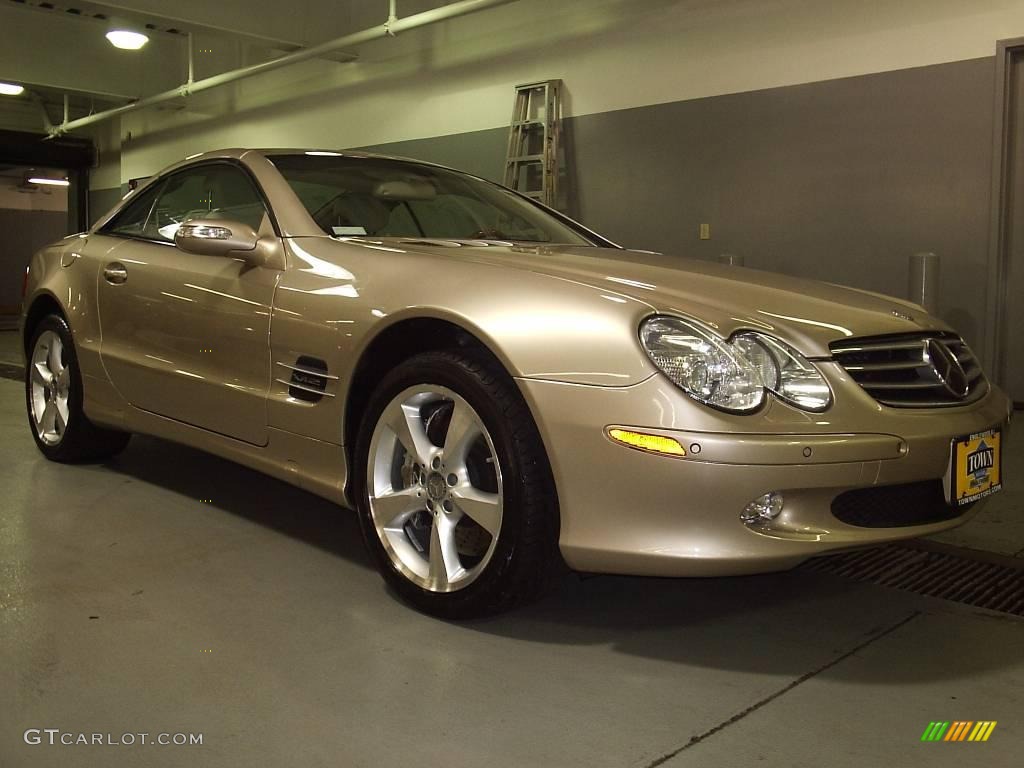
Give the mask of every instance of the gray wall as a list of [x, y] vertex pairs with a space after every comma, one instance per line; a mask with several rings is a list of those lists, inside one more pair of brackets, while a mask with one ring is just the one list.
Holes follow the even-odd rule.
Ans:
[[0, 313], [17, 313], [20, 309], [24, 272], [33, 253], [43, 246], [63, 237], [67, 232], [67, 213], [63, 211], [44, 211], [0, 209]]
[[[980, 349], [983, 334], [990, 205], [994, 58], [981, 59], [590, 115], [565, 121], [570, 164], [568, 209], [572, 215], [623, 245], [711, 259], [724, 252], [741, 254], [749, 266], [836, 282], [900, 296], [907, 294], [907, 256], [926, 249], [942, 255], [941, 314]], [[493, 179], [500, 179], [508, 131], [497, 129], [367, 148], [456, 166]], [[699, 224], [711, 224], [711, 240], [698, 240]]]
[[[982, 348], [990, 209], [994, 61], [992, 57], [596, 114], [566, 120], [568, 213], [623, 245], [710, 259], [724, 252], [741, 254], [749, 266], [830, 281], [901, 296], [906, 295], [909, 254], [927, 249], [942, 255], [941, 315], [964, 333], [978, 351]], [[508, 129], [500, 128], [361, 148], [451, 165], [497, 181], [501, 179]], [[91, 192], [91, 215], [95, 220], [122, 192], [114, 189]], [[699, 224], [710, 223], [711, 240], [698, 240]]]
[[115, 205], [123, 197], [124, 193], [119, 187], [108, 189], [90, 189], [88, 199], [89, 204], [88, 217], [90, 226]]

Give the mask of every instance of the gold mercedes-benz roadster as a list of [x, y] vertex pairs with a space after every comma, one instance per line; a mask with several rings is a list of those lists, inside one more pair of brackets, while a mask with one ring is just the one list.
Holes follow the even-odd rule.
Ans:
[[27, 273], [23, 320], [28, 421], [40, 451], [54, 461], [97, 460], [121, 451], [133, 432], [153, 434], [224, 456], [357, 510], [367, 544], [389, 584], [415, 607], [438, 616], [465, 617], [501, 610], [538, 593], [563, 564], [582, 571], [671, 576], [710, 576], [781, 570], [826, 552], [932, 533], [960, 524], [1002, 484], [1000, 455], [1011, 408], [1006, 396], [988, 382], [971, 350], [953, 330], [915, 304], [862, 291], [686, 258], [625, 250], [553, 210], [487, 181], [435, 165], [356, 153], [292, 150], [225, 150], [191, 158], [153, 177], [85, 233], [71, 236], [35, 254]]

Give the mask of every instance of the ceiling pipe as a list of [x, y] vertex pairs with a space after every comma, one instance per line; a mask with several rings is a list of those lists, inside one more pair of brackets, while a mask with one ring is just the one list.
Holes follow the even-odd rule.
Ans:
[[43, 98], [37, 93], [33, 91], [29, 91], [30, 100], [35, 104], [42, 120], [45, 131], [52, 135], [55, 128], [50, 118]]
[[[121, 101], [125, 102], [138, 100], [138, 96], [133, 94], [109, 92], [95, 89], [85, 89], [58, 82], [18, 80], [27, 90], [40, 90], [48, 92], [58, 92], [97, 98], [107, 101]], [[51, 93], [47, 95], [55, 95]]]
[[394, 25], [398, 21], [397, 10], [397, 0], [389, 0], [389, 13], [388, 18], [385, 24], [385, 34], [390, 37], [396, 36], [393, 30]]
[[316, 46], [302, 49], [275, 59], [222, 73], [190, 83], [186, 83], [174, 89], [140, 99], [127, 105], [106, 110], [56, 126], [48, 133], [53, 137], [127, 113], [166, 102], [311, 59], [320, 57], [344, 47], [357, 45], [479, 11], [510, 3], [516, 0], [460, 0], [450, 4], [401, 19], [389, 20], [385, 24], [343, 36]]
[[194, 41], [192, 33], [189, 31], [187, 38], [187, 54], [188, 58], [187, 67], [187, 79], [185, 85], [190, 88], [194, 85]]

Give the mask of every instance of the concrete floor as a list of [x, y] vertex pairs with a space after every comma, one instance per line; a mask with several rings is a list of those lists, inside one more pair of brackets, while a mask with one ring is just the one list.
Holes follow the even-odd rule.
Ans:
[[[4, 497], [0, 523], [0, 766], [451, 766], [608, 767], [892, 765], [909, 766], [1018, 765], [1024, 738], [1024, 620], [805, 571], [712, 581], [570, 576], [543, 602], [495, 619], [459, 625], [430, 620], [400, 605], [369, 565], [351, 513], [242, 467], [155, 439], [138, 437], [121, 457], [105, 465], [68, 467], [45, 462], [35, 449], [26, 426], [20, 384], [0, 378], [0, 464]], [[27, 746], [22, 735], [29, 727], [70, 733], [202, 733], [203, 746]], [[923, 744], [918, 740], [930, 720], [984, 720], [1000, 723], [987, 744]], [[1005, 493], [998, 535], [989, 530], [971, 544], [1021, 533], [1019, 497]], [[1013, 459], [1016, 475], [1022, 472], [1019, 449]], [[966, 528], [995, 525], [980, 518]], [[1020, 535], [1012, 554], [1024, 554]]]
[[9, 316], [0, 316], [0, 362], [7, 362], [20, 363], [19, 352], [19, 336], [16, 330], [16, 326], [13, 330], [9, 327], [16, 322], [16, 319]]

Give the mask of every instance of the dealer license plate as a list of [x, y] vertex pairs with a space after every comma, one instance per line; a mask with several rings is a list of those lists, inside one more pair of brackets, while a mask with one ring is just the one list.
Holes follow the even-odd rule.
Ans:
[[946, 475], [946, 488], [947, 500], [952, 506], [961, 507], [1002, 490], [1001, 459], [1001, 432], [997, 427], [985, 431], [953, 439], [950, 462]]

